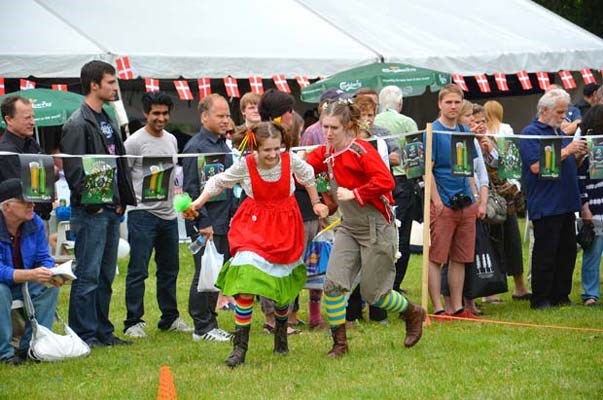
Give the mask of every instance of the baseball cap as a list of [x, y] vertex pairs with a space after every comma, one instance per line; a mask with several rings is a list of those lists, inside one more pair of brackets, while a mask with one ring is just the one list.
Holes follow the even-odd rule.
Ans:
[[23, 193], [23, 189], [22, 184], [20, 180], [16, 178], [12, 178], [4, 181], [0, 183], [0, 203], [10, 199], [17, 199], [24, 200]]

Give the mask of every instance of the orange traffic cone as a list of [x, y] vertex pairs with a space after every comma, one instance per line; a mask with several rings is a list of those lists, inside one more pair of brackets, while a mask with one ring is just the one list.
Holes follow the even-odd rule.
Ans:
[[157, 399], [160, 400], [177, 400], [177, 395], [172, 374], [169, 366], [162, 366], [160, 369], [159, 385]]

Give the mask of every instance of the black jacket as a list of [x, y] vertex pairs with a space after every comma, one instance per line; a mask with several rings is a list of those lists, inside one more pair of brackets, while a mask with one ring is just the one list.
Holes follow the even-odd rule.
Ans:
[[[105, 138], [91, 109], [84, 102], [78, 111], [77, 109], [63, 126], [60, 148], [64, 154], [80, 155], [110, 154]], [[125, 209], [126, 205], [137, 205], [127, 158], [117, 158], [117, 191], [114, 195], [114, 204], [120, 206]], [[81, 158], [63, 158], [64, 173], [71, 192], [71, 206], [81, 206], [81, 199], [85, 181]], [[107, 120], [111, 121], [114, 133], [115, 149], [116, 156], [126, 154], [119, 128], [104, 111]], [[98, 205], [85, 205], [86, 209], [91, 212], [95, 212], [102, 207]]]

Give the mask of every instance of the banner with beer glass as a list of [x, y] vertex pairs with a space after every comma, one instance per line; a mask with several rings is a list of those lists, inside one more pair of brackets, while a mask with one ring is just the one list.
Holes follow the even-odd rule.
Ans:
[[423, 176], [425, 173], [425, 159], [423, 139], [423, 135], [421, 134], [407, 136], [403, 149], [403, 160], [406, 176], [409, 178], [417, 178]]
[[[217, 174], [223, 172], [225, 168], [224, 164], [226, 155], [222, 154], [216, 155], [202, 155], [197, 158], [197, 165], [200, 188], [202, 190], [208, 179]], [[223, 192], [211, 198], [208, 202], [219, 201], [223, 201], [227, 199], [227, 194], [225, 190]]]
[[539, 151], [539, 155], [540, 171], [539, 176], [544, 179], [556, 179], [559, 177], [561, 166], [561, 151], [562, 141], [555, 139], [542, 139], [539, 143], [540, 146]]
[[473, 168], [474, 140], [473, 136], [457, 136], [453, 135], [451, 138], [451, 155], [452, 175], [461, 176], [473, 176]]
[[498, 162], [498, 175], [500, 179], [520, 179], [522, 172], [522, 166], [519, 147], [519, 138], [504, 138], [497, 138], [497, 144], [499, 157]]
[[116, 159], [107, 157], [82, 156], [82, 165], [85, 176], [84, 188], [81, 200], [82, 204], [112, 204], [115, 186], [116, 168]]
[[589, 157], [589, 173], [590, 179], [603, 179], [603, 139], [588, 139]]
[[54, 162], [52, 157], [48, 155], [36, 154], [19, 154], [21, 177], [24, 190], [24, 199], [28, 201], [35, 202], [49, 203], [53, 201], [54, 197]]
[[142, 160], [143, 173], [142, 190], [142, 202], [164, 201], [168, 198], [171, 176], [174, 165], [172, 157], [144, 157]]

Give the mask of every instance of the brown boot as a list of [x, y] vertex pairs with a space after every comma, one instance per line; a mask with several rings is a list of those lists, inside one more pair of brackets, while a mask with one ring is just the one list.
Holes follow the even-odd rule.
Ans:
[[345, 324], [341, 324], [335, 328], [331, 328], [333, 340], [334, 343], [332, 348], [327, 355], [332, 358], [335, 358], [343, 355], [348, 352], [347, 337], [346, 332], [346, 328]]
[[277, 319], [275, 322], [274, 341], [274, 349], [272, 353], [282, 355], [288, 354], [289, 350], [288, 349], [288, 335], [287, 331], [288, 329], [288, 325], [287, 320], [281, 321]]
[[232, 368], [236, 367], [244, 363], [246, 354], [248, 347], [250, 328], [249, 326], [243, 327], [237, 326], [235, 332], [233, 341], [234, 345], [234, 349], [226, 361], [226, 365]]
[[403, 344], [407, 347], [411, 347], [415, 345], [420, 339], [422, 335], [423, 327], [423, 322], [426, 318], [426, 314], [424, 309], [409, 302], [408, 308], [405, 312], [400, 315], [400, 318], [405, 320], [406, 324], [406, 336]]

